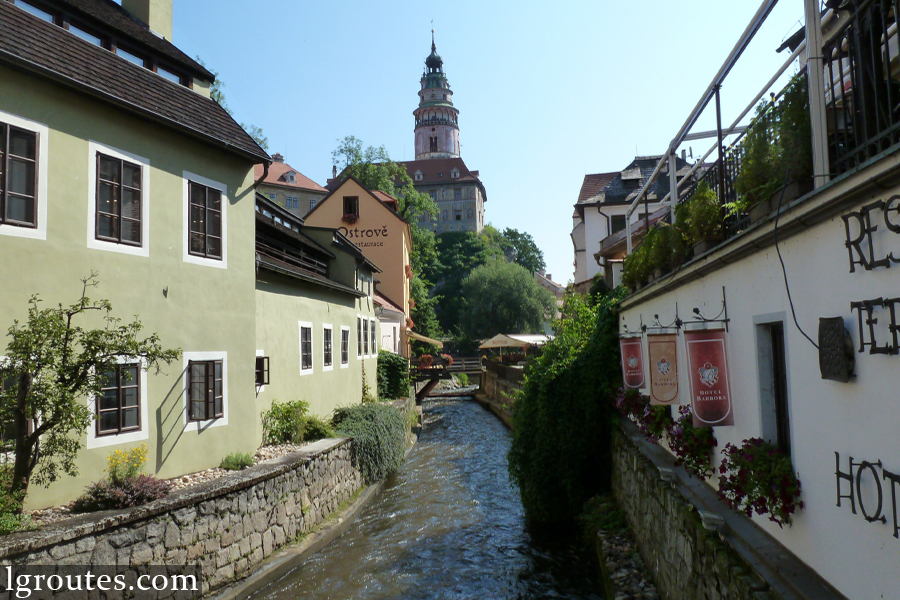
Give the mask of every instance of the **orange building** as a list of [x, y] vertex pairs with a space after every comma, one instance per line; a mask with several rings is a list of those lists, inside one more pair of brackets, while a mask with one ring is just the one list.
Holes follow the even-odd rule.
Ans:
[[[382, 269], [378, 286], [378, 293], [403, 310], [405, 316], [409, 318], [410, 292], [410, 255], [412, 251], [411, 225], [397, 214], [398, 201], [389, 195], [379, 191], [370, 191], [353, 177], [348, 177], [320, 201], [304, 218], [307, 226], [335, 228], [359, 247], [365, 257]], [[409, 356], [408, 330], [401, 326], [399, 347], [402, 355]]]

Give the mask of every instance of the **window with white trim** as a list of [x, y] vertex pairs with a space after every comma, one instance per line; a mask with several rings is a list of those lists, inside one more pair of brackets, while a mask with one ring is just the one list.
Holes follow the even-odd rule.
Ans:
[[349, 364], [349, 354], [350, 332], [350, 328], [342, 326], [341, 329], [341, 368], [346, 368]]
[[193, 181], [189, 181], [190, 213], [189, 253], [196, 256], [220, 260], [222, 256], [222, 195], [220, 190]]
[[142, 208], [142, 165], [98, 152], [96, 156], [96, 170], [95, 237], [99, 240], [136, 246], [142, 246], [141, 226]]
[[325, 324], [327, 325], [323, 325], [323, 366], [325, 370], [331, 370], [333, 367], [333, 326]]
[[301, 373], [308, 372], [312, 372], [313, 368], [313, 356], [312, 325], [309, 323], [301, 323], [300, 328], [300, 335]]
[[0, 224], [32, 228], [37, 227], [38, 150], [38, 133], [0, 122]]
[[189, 361], [187, 370], [188, 382], [188, 420], [194, 422], [220, 418], [224, 416], [224, 377], [223, 362], [219, 360], [207, 360], [205, 361]]
[[363, 340], [362, 319], [358, 315], [357, 320], [357, 340], [358, 344], [357, 353], [358, 358], [363, 356]]
[[372, 355], [377, 355], [378, 352], [376, 342], [376, 324], [373, 318], [370, 322], [370, 339]]
[[362, 320], [362, 329], [361, 329], [363, 340], [363, 355], [367, 357], [369, 354], [369, 338], [367, 334], [368, 328], [368, 319], [364, 318]]
[[127, 363], [117, 365], [112, 369], [103, 373], [100, 394], [96, 396], [95, 412], [96, 416], [96, 436], [116, 435], [141, 429], [141, 367], [140, 363]]

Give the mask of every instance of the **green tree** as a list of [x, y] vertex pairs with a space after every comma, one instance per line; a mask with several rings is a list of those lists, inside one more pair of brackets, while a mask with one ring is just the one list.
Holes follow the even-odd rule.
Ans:
[[[167, 364], [180, 356], [180, 349], [164, 350], [156, 333], [139, 340], [143, 327], [137, 319], [126, 325], [111, 315], [112, 305], [106, 300], [91, 301], [87, 296], [88, 288], [97, 286], [96, 274], [92, 273], [83, 283], [82, 297], [70, 307], [41, 308], [39, 296], [32, 296], [26, 324], [15, 321], [8, 331], [9, 342], [0, 369], [0, 381], [8, 382], [0, 392], [0, 422], [12, 423], [15, 439], [15, 457], [10, 493], [22, 501], [32, 479], [38, 484], [48, 485], [57, 479], [61, 471], [72, 476], [77, 474], [75, 460], [83, 436], [93, 418], [85, 399], [99, 394], [108, 372], [115, 367], [120, 358], [143, 361], [145, 369], [159, 371], [162, 362]], [[89, 328], [77, 324], [95, 311], [102, 316], [103, 326]], [[28, 421], [33, 422], [33, 431], [29, 433]]]
[[470, 340], [490, 337], [499, 333], [535, 333], [541, 331], [542, 324], [556, 308], [554, 296], [535, 281], [533, 275], [519, 265], [499, 260], [493, 260], [487, 264], [477, 267], [462, 282], [460, 292], [464, 300], [465, 319], [461, 321], [461, 331]]
[[517, 398], [513, 418], [513, 439], [508, 455], [509, 471], [519, 490], [523, 505], [530, 520], [543, 523], [573, 521], [589, 498], [609, 488], [611, 467], [612, 398], [621, 383], [617, 314], [614, 303], [619, 296], [615, 294], [599, 298], [593, 307], [590, 299], [574, 295], [567, 297], [562, 317], [554, 326], [555, 338], [545, 346], [541, 355], [529, 361], [521, 395]]
[[533, 274], [546, 268], [542, 251], [538, 248], [531, 235], [526, 232], [519, 232], [518, 230], [508, 228], [503, 231], [503, 236], [509, 244], [509, 248], [510, 260], [520, 265]]
[[[225, 83], [219, 76], [217, 72], [207, 67], [201, 58], [198, 56], [194, 59], [201, 65], [213, 74], [214, 80], [210, 88], [210, 98], [219, 104], [226, 112], [233, 117], [233, 111], [229, 108], [225, 99], [224, 91]], [[250, 136], [264, 151], [268, 152], [269, 148], [268, 139], [261, 128], [251, 124], [240, 123], [240, 125]]]

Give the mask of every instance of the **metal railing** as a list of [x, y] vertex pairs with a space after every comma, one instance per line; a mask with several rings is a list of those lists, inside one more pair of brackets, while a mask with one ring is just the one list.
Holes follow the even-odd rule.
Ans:
[[826, 122], [831, 170], [834, 175], [851, 170], [900, 142], [900, 48], [898, 48], [897, 17], [900, 13], [900, 0], [863, 0], [850, 3], [853, 9], [842, 19], [843, 23], [833, 32], [829, 32], [828, 39], [823, 46], [825, 73]]

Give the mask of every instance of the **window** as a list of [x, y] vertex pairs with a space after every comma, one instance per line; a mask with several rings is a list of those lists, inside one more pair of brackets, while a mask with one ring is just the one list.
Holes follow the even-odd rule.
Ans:
[[36, 133], [5, 124], [0, 122], [0, 224], [12, 225], [33, 228], [37, 226], [37, 167], [38, 137]]
[[442, 213], [442, 220], [445, 221], [449, 220], [448, 217], [448, 212], [447, 210], [443, 210]]
[[454, 168], [451, 172], [451, 177], [452, 179], [459, 178], [459, 173], [458, 169]]
[[423, 178], [423, 174], [419, 171], [417, 170], [414, 175], [414, 180], [417, 181], [422, 181]]
[[324, 367], [329, 369], [333, 366], [332, 351], [333, 330], [331, 325], [325, 325], [323, 329], [323, 363]]
[[96, 239], [137, 246], [141, 246], [142, 184], [142, 169], [140, 165], [99, 153], [96, 157], [97, 169], [97, 183], [95, 213], [95, 233]]
[[784, 327], [782, 321], [757, 324], [757, 343], [760, 397], [760, 407], [762, 415], [762, 437], [790, 455], [791, 449], [789, 406]]
[[313, 367], [312, 332], [312, 328], [310, 324], [305, 325], [301, 323], [300, 332], [301, 368], [301, 372], [306, 371], [312, 371]]
[[178, 84], [181, 84], [181, 77], [174, 73], [165, 69], [158, 67], [156, 71], [159, 75], [166, 79]]
[[457, 209], [454, 211], [455, 215], [455, 220], [457, 221], [461, 221], [462, 219], [462, 213], [461, 209]]
[[125, 432], [139, 430], [141, 426], [140, 411], [140, 364], [136, 363], [118, 365], [103, 374], [103, 380], [100, 394], [96, 397], [96, 436], [113, 435]]
[[626, 215], [613, 215], [610, 222], [611, 226], [611, 230], [610, 235], [626, 229]]
[[21, 0], [13, 0], [13, 4], [21, 8], [27, 12], [51, 23], [54, 21], [53, 16], [49, 13], [33, 6]]
[[222, 417], [224, 413], [223, 374], [223, 364], [221, 360], [212, 360], [208, 361], [188, 361], [188, 397], [189, 421], [204, 421]]
[[370, 321], [370, 329], [371, 349], [373, 355], [377, 355], [376, 334], [376, 324], [374, 319]]
[[369, 338], [367, 334], [368, 328], [368, 319], [363, 319], [361, 332], [363, 340], [363, 355], [368, 357], [369, 353]]
[[343, 199], [343, 213], [344, 217], [348, 217], [359, 218], [359, 202], [358, 197], [348, 197], [344, 196]]
[[432, 200], [437, 200], [437, 192], [434, 190], [429, 191], [429, 193]]
[[273, 201], [277, 200], [276, 199], [276, 194], [274, 193], [269, 193], [268, 196], [269, 199]]
[[255, 375], [255, 385], [260, 386], [269, 385], [269, 361], [270, 361], [269, 357], [263, 356], [256, 356]]
[[349, 365], [349, 351], [350, 329], [346, 327], [341, 327], [341, 363], [342, 367]]
[[190, 212], [189, 253], [196, 256], [222, 260], [222, 195], [220, 190], [191, 181], [189, 182]]
[[461, 188], [455, 188], [453, 194], [455, 195], [453, 196], [455, 200], [459, 200], [462, 199], [462, 192]]
[[312, 210], [316, 205], [316, 199], [310, 199], [310, 210]]
[[357, 317], [357, 328], [358, 350], [358, 357], [361, 357], [363, 354], [363, 342], [362, 321], [361, 317]]
[[435, 135], [434, 137], [429, 137], [430, 143], [430, 152], [437, 152], [438, 150], [438, 139]]
[[129, 61], [139, 66], [143, 67], [145, 63], [144, 64], [144, 59], [134, 54], [120, 48], [116, 48], [116, 54]]
[[73, 25], [69, 24], [68, 30], [75, 35], [93, 44], [98, 46], [102, 46], [102, 42], [101, 38]]

